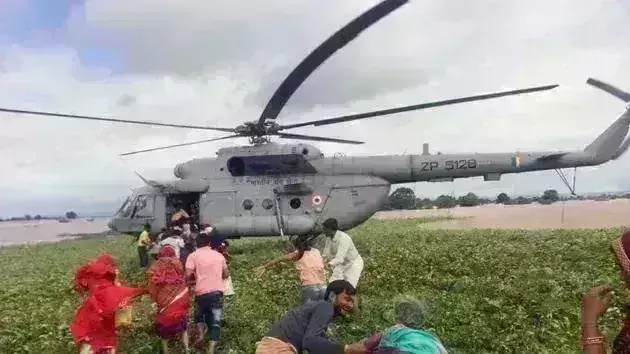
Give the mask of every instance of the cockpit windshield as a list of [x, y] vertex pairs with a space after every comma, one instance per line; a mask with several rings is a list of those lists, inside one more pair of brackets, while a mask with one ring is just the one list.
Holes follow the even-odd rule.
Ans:
[[131, 198], [132, 197], [127, 197], [116, 213], [116, 216], [125, 216], [125, 214], [128, 214]]

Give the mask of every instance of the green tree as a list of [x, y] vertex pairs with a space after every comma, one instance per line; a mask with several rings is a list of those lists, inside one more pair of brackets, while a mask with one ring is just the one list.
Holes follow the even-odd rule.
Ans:
[[497, 204], [509, 204], [510, 200], [510, 197], [505, 193], [502, 193], [498, 194], [496, 201]]
[[410, 188], [406, 187], [399, 187], [388, 197], [392, 209], [412, 209], [415, 207], [415, 203], [416, 199], [414, 191]]
[[442, 209], [447, 208], [452, 208], [456, 206], [457, 204], [457, 200], [453, 197], [449, 195], [441, 195], [435, 200], [435, 204], [438, 208]]
[[36, 220], [41, 220], [42, 219], [41, 215], [37, 214], [34, 218]]
[[75, 219], [77, 218], [77, 214], [73, 211], [69, 211], [65, 213], [65, 217], [68, 219]]
[[458, 204], [463, 207], [468, 207], [475, 206], [479, 205], [479, 199], [477, 195], [471, 192], [470, 192], [465, 195], [460, 197], [458, 200]]
[[31, 220], [32, 218], [30, 214], [26, 214], [24, 217], [25, 220]]
[[541, 203], [544, 204], [551, 204], [558, 201], [559, 200], [559, 196], [558, 192], [554, 189], [547, 189], [549, 190], [545, 190], [541, 198]]
[[520, 205], [531, 204], [532, 202], [533, 201], [529, 198], [521, 196], [518, 196], [514, 201], [514, 203]]
[[427, 209], [433, 207], [433, 201], [429, 198], [416, 198], [415, 204], [415, 208], [418, 209]]

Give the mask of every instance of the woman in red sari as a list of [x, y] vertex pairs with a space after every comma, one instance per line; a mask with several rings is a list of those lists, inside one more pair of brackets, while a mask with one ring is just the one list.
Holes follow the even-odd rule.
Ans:
[[116, 332], [117, 316], [127, 307], [132, 299], [146, 293], [146, 289], [121, 286], [118, 281], [118, 270], [112, 257], [107, 254], [103, 254], [89, 261], [76, 272], [74, 288], [79, 292], [86, 295], [83, 302], [75, 313], [70, 329], [73, 339], [81, 354], [114, 354], [116, 350]]
[[159, 252], [157, 261], [153, 263], [148, 271], [149, 294], [153, 300], [157, 304], [158, 312], [155, 318], [155, 329], [158, 335], [162, 340], [164, 353], [168, 353], [168, 340], [180, 335], [184, 346], [187, 352], [189, 349], [189, 341], [187, 329], [188, 319], [188, 314], [190, 306], [190, 299], [186, 282], [184, 268], [181, 262], [176, 256], [174, 249], [167, 244]]

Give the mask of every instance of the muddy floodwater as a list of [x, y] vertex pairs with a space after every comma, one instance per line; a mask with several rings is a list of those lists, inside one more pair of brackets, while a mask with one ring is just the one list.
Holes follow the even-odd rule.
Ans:
[[[437, 217], [451, 217], [455, 219], [428, 223], [425, 227], [434, 228], [459, 229], [470, 228], [492, 228], [507, 229], [512, 228], [529, 229], [564, 228], [589, 228], [593, 229], [615, 227], [630, 227], [630, 199], [619, 199], [612, 201], [580, 201], [560, 203], [549, 205], [487, 205], [475, 207], [463, 207], [441, 210], [409, 210], [378, 212], [372, 218], [383, 220]], [[0, 222], [0, 246], [15, 244], [47, 242], [55, 242], [81, 235], [104, 233], [108, 231], [106, 219], [98, 218], [92, 221], [79, 219], [66, 223], [60, 223], [55, 220]]]
[[108, 231], [107, 225], [108, 219], [99, 219], [89, 221], [82, 219], [77, 219], [67, 223], [61, 223], [56, 220], [22, 221], [14, 221], [0, 222], [0, 246], [7, 245], [28, 243], [55, 242], [70, 238], [74, 236], [100, 233]]
[[630, 199], [618, 199], [609, 201], [580, 201], [560, 202], [550, 205], [531, 204], [527, 205], [488, 205], [473, 207], [460, 207], [451, 209], [435, 210], [411, 210], [380, 212], [374, 215], [373, 218], [384, 220], [414, 218], [443, 217], [453, 217], [453, 220], [440, 221], [429, 223], [426, 227], [455, 229], [470, 228], [531, 229], [564, 228], [569, 229], [578, 229], [585, 228], [592, 229], [618, 227], [630, 227]]

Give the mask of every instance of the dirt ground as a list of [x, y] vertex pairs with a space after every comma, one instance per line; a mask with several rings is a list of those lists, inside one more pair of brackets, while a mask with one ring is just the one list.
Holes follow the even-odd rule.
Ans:
[[531, 229], [558, 228], [576, 229], [585, 228], [593, 229], [615, 227], [630, 227], [630, 199], [620, 199], [603, 202], [595, 201], [580, 201], [560, 202], [550, 205], [540, 205], [536, 204], [524, 205], [487, 205], [475, 207], [460, 207], [448, 210], [409, 210], [378, 212], [372, 218], [383, 220], [407, 218], [442, 217], [450, 216], [457, 219], [431, 223], [429, 227], [440, 228], [508, 228]]

